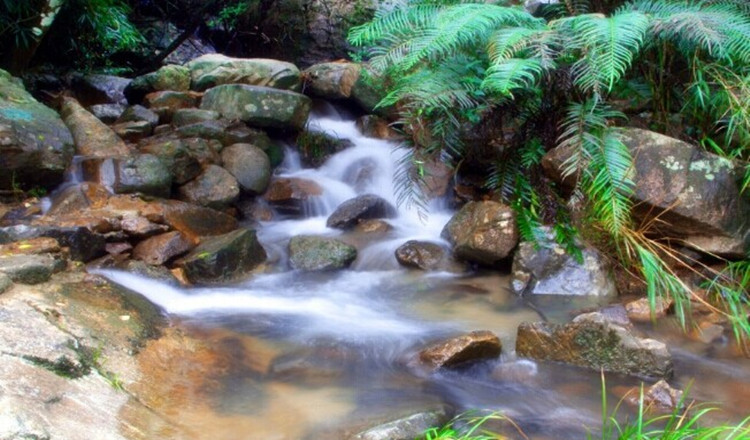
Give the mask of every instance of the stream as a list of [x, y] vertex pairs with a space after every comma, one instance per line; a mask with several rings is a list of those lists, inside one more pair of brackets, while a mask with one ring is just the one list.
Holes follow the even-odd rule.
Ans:
[[[354, 123], [330, 108], [312, 117], [309, 127], [353, 142], [353, 146], [331, 157], [320, 169], [304, 169], [290, 148], [276, 175], [314, 180], [324, 189], [323, 194], [307, 202], [304, 219], [281, 218], [258, 226], [258, 237], [269, 254], [270, 269], [244, 282], [229, 286], [184, 288], [123, 272], [107, 270], [98, 271], [110, 279], [145, 296], [167, 313], [173, 326], [222, 350], [238, 361], [224, 366], [219, 386], [198, 390], [210, 410], [198, 412], [186, 407], [179, 416], [202, 439], [336, 439], [383, 421], [445, 405], [456, 411], [483, 409], [503, 412], [522, 428], [527, 437], [537, 439], [581, 439], [601, 426], [601, 376], [596, 372], [555, 364], [538, 363], [514, 357], [515, 332], [520, 322], [547, 319], [561, 322], [569, 320], [575, 311], [602, 305], [597, 298], [577, 297], [519, 298], [510, 291], [508, 274], [486, 271], [469, 273], [425, 272], [401, 268], [394, 257], [395, 249], [410, 239], [444, 243], [439, 234], [452, 213], [440, 200], [432, 203], [426, 223], [415, 210], [399, 207], [398, 217], [387, 220], [392, 229], [384, 233], [346, 232], [325, 227], [327, 218], [339, 204], [359, 194], [374, 193], [396, 205], [393, 178], [397, 161], [405, 152], [389, 142], [361, 136]], [[668, 322], [643, 329], [668, 343], [675, 358], [675, 387], [690, 387], [690, 395], [701, 401], [723, 404], [725, 409], [718, 418], [740, 419], [750, 413], [750, 367], [747, 360], [730, 354], [730, 340], [709, 345], [689, 341], [672, 322]], [[473, 330], [489, 330], [500, 336], [504, 352], [497, 361], [480, 364], [465, 370], [427, 374], [415, 366], [415, 354], [429, 342]], [[336, 237], [358, 247], [358, 257], [350, 269], [323, 273], [306, 273], [288, 270], [286, 247], [290, 238], [303, 233]], [[607, 374], [607, 388], [638, 385], [638, 379]], [[620, 399], [609, 394], [610, 408]]]

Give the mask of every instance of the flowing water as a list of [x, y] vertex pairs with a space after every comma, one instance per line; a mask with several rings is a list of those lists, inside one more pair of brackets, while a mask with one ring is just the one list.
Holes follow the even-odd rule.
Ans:
[[[165, 310], [176, 328], [203, 340], [235, 361], [222, 363], [216, 371], [201, 371], [202, 376], [214, 378], [214, 385], [197, 391], [204, 404], [197, 411], [192, 404], [178, 410], [174, 419], [189, 429], [195, 439], [337, 439], [366, 425], [445, 404], [458, 411], [476, 408], [502, 411], [513, 418], [530, 438], [581, 439], [601, 421], [600, 376], [595, 372], [516, 359], [513, 353], [516, 328], [520, 322], [543, 319], [566, 321], [574, 311], [597, 305], [595, 298], [545, 298], [527, 302], [510, 293], [507, 275], [491, 272], [466, 275], [451, 273], [426, 273], [400, 268], [393, 255], [396, 248], [408, 240], [417, 239], [443, 243], [439, 233], [452, 213], [435, 201], [425, 223], [417, 212], [401, 207], [397, 218], [387, 220], [392, 229], [382, 235], [347, 232], [326, 228], [326, 217], [342, 202], [358, 194], [374, 193], [394, 203], [393, 169], [404, 151], [385, 141], [363, 137], [352, 123], [331, 110], [310, 120], [311, 128], [353, 141], [353, 146], [333, 156], [319, 169], [302, 169], [299, 159], [290, 149], [278, 172], [284, 176], [312, 179], [323, 187], [323, 194], [307, 203], [304, 219], [283, 218], [259, 225], [258, 237], [269, 253], [272, 269], [243, 283], [221, 287], [182, 288], [118, 271], [101, 271], [110, 279], [142, 294]], [[677, 332], [667, 329], [677, 347], [676, 384], [683, 386], [696, 377], [691, 393], [702, 400], [731, 403], [730, 417], [750, 413], [750, 373], [746, 362], [722, 358], [721, 351], [707, 352], [705, 345], [691, 346]], [[501, 359], [460, 371], [429, 374], [416, 367], [415, 354], [431, 340], [473, 330], [491, 330], [501, 338], [504, 348]], [[359, 256], [350, 269], [329, 273], [304, 273], [288, 270], [286, 246], [290, 237], [300, 234], [322, 234], [358, 244]], [[607, 386], [638, 384], [635, 379], [609, 375]]]

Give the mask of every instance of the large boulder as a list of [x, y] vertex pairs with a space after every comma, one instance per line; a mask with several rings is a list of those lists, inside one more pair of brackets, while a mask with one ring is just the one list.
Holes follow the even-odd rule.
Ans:
[[63, 181], [63, 173], [74, 155], [73, 138], [69, 130], [56, 112], [35, 100], [24, 88], [21, 81], [0, 69], [0, 189], [14, 189], [14, 185], [25, 189], [39, 185], [51, 190]]
[[498, 337], [490, 331], [476, 331], [435, 343], [419, 352], [419, 360], [421, 364], [431, 370], [446, 369], [461, 367], [473, 362], [495, 359], [501, 354], [502, 346]]
[[236, 84], [229, 84], [211, 88], [204, 95], [200, 108], [219, 112], [223, 118], [241, 120], [252, 126], [266, 128], [301, 130], [306, 123], [311, 107], [311, 100], [304, 95], [294, 92], [266, 87]]
[[295, 236], [290, 240], [288, 248], [289, 252], [289, 261], [292, 268], [307, 271], [320, 271], [341, 269], [347, 267], [356, 259], [357, 253], [356, 248], [341, 241], [333, 238], [317, 236]]
[[672, 358], [664, 343], [651, 339], [644, 339], [636, 336], [626, 327], [613, 322], [601, 313], [595, 312], [577, 316], [572, 322], [562, 325], [545, 322], [523, 323], [518, 327], [516, 350], [518, 356], [540, 360], [560, 362], [597, 370], [652, 377], [669, 378], [673, 372]]
[[[750, 249], [750, 230], [746, 221], [750, 216], [750, 198], [742, 195], [740, 189], [744, 171], [742, 165], [705, 151], [697, 146], [647, 130], [628, 128], [622, 130], [622, 138], [634, 158], [635, 168], [633, 180], [636, 184], [634, 198], [636, 215], [644, 219], [659, 219], [651, 223], [654, 229], [662, 235], [678, 240], [695, 249], [722, 256], [733, 257], [743, 257]], [[562, 181], [560, 168], [571, 152], [559, 148], [551, 151], [544, 158], [543, 165], [548, 173], [558, 181]]]
[[130, 154], [130, 150], [123, 141], [114, 131], [85, 109], [74, 98], [64, 98], [61, 108], [61, 114], [65, 123], [72, 133], [76, 149], [76, 154], [84, 156], [100, 157], [126, 156]]
[[328, 227], [340, 229], [349, 229], [355, 227], [360, 220], [395, 217], [396, 213], [396, 209], [386, 200], [374, 194], [365, 194], [343, 202], [328, 218], [326, 223]]
[[327, 62], [313, 65], [304, 71], [305, 85], [305, 91], [315, 96], [328, 100], [347, 99], [351, 97], [352, 89], [359, 77], [362, 68], [359, 64], [344, 62]]
[[234, 176], [243, 190], [252, 194], [262, 194], [268, 186], [271, 174], [271, 167], [270, 160], [265, 152], [256, 146], [249, 144], [235, 144], [223, 149], [221, 153], [221, 157], [225, 169]]
[[131, 81], [130, 79], [120, 77], [111, 75], [99, 74], [73, 74], [70, 81], [71, 88], [79, 102], [86, 107], [102, 104], [125, 104], [126, 102], [124, 91]]
[[490, 201], [469, 202], [458, 211], [445, 226], [441, 234], [453, 247], [453, 251], [456, 257], [467, 261], [489, 266], [493, 266], [504, 260], [517, 245], [519, 238], [519, 234], [515, 219], [515, 213], [511, 208], [498, 202]]
[[134, 78], [125, 89], [124, 93], [130, 103], [136, 104], [141, 102], [147, 94], [158, 91], [186, 91], [190, 90], [191, 77], [190, 71], [187, 67], [175, 65], [166, 65], [153, 72]]
[[234, 176], [223, 168], [216, 165], [209, 165], [204, 168], [202, 173], [193, 180], [180, 187], [179, 192], [181, 199], [188, 202], [216, 209], [224, 209], [239, 199], [240, 191], [239, 185]]
[[617, 294], [614, 281], [606, 264], [606, 260], [594, 247], [584, 246], [580, 248], [582, 260], [580, 262], [555, 241], [554, 233], [546, 227], [543, 234], [536, 242], [524, 242], [520, 243], [513, 259], [512, 274], [512, 289], [519, 294], [585, 295], [594, 296], [613, 296]]
[[185, 274], [192, 283], [200, 284], [207, 283], [221, 283], [236, 280], [246, 275], [266, 260], [267, 256], [265, 250], [257, 240], [256, 231], [249, 229], [240, 229], [223, 235], [204, 238], [201, 244], [176, 263], [185, 270]]
[[299, 91], [301, 86], [300, 70], [294, 65], [283, 61], [257, 58], [253, 59], [232, 58], [221, 54], [207, 54], [190, 61], [187, 65], [191, 75], [193, 90], [202, 91], [222, 84], [243, 84], [261, 86], [295, 91]]
[[85, 180], [99, 183], [109, 188], [117, 194], [134, 193], [138, 192], [159, 197], [168, 197], [171, 191], [172, 177], [170, 170], [160, 158], [151, 154], [141, 154], [126, 158], [88, 159], [82, 162]]

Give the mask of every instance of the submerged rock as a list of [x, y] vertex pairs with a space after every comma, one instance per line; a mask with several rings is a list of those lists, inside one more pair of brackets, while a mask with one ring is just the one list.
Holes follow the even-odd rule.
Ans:
[[308, 271], [318, 271], [342, 269], [349, 266], [356, 258], [357, 254], [357, 250], [352, 246], [333, 238], [317, 236], [296, 236], [291, 239], [289, 243], [289, 261], [292, 268]]
[[442, 231], [441, 236], [452, 244], [454, 254], [459, 258], [467, 261], [489, 266], [496, 265], [508, 256], [518, 243], [519, 235], [515, 219], [515, 214], [511, 208], [498, 202], [488, 201], [481, 202], [470, 202], [465, 205], [451, 218]]
[[328, 227], [340, 229], [351, 229], [361, 220], [369, 219], [388, 218], [393, 218], [396, 214], [396, 209], [387, 201], [381, 197], [373, 194], [365, 194], [343, 202], [328, 218], [326, 224]]
[[478, 361], [494, 359], [500, 355], [502, 348], [500, 340], [494, 333], [487, 331], [473, 331], [473, 332], [436, 343], [420, 352], [418, 357], [421, 364], [432, 370], [456, 368]]
[[[683, 401], [683, 391], [672, 387], [663, 379], [644, 389], [642, 404], [646, 413], [671, 413], [675, 411], [680, 412], [684, 410], [687, 402]], [[634, 387], [627, 389], [622, 389], [622, 387], [617, 387], [612, 391], [630, 405], [637, 408], [641, 405], [641, 387]]]
[[257, 240], [256, 231], [249, 229], [240, 229], [223, 235], [203, 238], [200, 244], [187, 255], [178, 261], [177, 265], [183, 268], [189, 280], [196, 284], [229, 282], [245, 276], [266, 260], [267, 256], [264, 249]]
[[419, 412], [387, 423], [370, 428], [351, 437], [347, 440], [413, 440], [422, 436], [428, 429], [442, 426], [450, 420], [450, 416], [445, 408], [441, 408], [437, 410]]
[[636, 336], [629, 330], [606, 319], [602, 314], [595, 312], [577, 316], [572, 322], [562, 325], [543, 322], [523, 323], [518, 328], [516, 351], [518, 356], [541, 360], [561, 362], [592, 369], [650, 377], [671, 377], [673, 367], [671, 355], [664, 343], [651, 339], [643, 339]]

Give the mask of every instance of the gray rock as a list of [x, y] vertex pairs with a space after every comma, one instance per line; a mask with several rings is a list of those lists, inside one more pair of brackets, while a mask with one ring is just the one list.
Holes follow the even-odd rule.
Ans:
[[444, 407], [437, 410], [420, 412], [374, 427], [350, 437], [349, 440], [413, 440], [422, 436], [430, 428], [442, 426], [451, 419]]
[[256, 146], [249, 144], [235, 144], [223, 149], [221, 153], [221, 158], [225, 169], [234, 176], [243, 190], [253, 194], [262, 194], [268, 186], [271, 174], [271, 167], [270, 160], [265, 152]]
[[554, 234], [550, 229], [546, 227], [543, 238], [535, 242], [521, 242], [514, 255], [512, 270], [512, 289], [519, 294], [578, 295], [603, 296], [602, 297], [617, 295], [616, 286], [604, 259], [595, 248], [587, 246], [581, 249], [583, 259], [580, 263], [555, 241]]
[[194, 93], [171, 91], [158, 91], [146, 95], [143, 101], [144, 106], [150, 109], [159, 115], [159, 119], [161, 123], [170, 123], [175, 112], [181, 109], [197, 107], [198, 103], [198, 98]]
[[465, 366], [470, 363], [485, 360], [495, 359], [501, 355], [502, 347], [500, 340], [494, 333], [487, 331], [474, 331], [467, 334], [445, 340], [436, 343], [420, 351], [419, 362], [430, 370], [436, 370], [444, 368], [450, 369]]
[[48, 255], [14, 255], [0, 258], [0, 272], [5, 273], [13, 282], [28, 284], [38, 284], [49, 280], [52, 274], [63, 269], [65, 265], [64, 261], [56, 259]]
[[188, 108], [180, 109], [175, 112], [172, 119], [172, 124], [178, 127], [206, 121], [218, 120], [219, 114], [217, 111]]
[[311, 107], [311, 99], [298, 93], [266, 87], [237, 84], [229, 84], [211, 88], [204, 95], [200, 108], [219, 112], [223, 118], [240, 120], [254, 127], [290, 130], [301, 130], [306, 123]]
[[220, 210], [227, 207], [239, 199], [240, 191], [239, 184], [233, 175], [221, 167], [214, 165], [209, 165], [204, 168], [202, 173], [193, 180], [180, 187], [179, 192], [181, 199], [188, 202]]
[[125, 122], [116, 124], [111, 127], [114, 132], [122, 139], [129, 142], [136, 142], [151, 135], [153, 130], [153, 125], [146, 121], [135, 121], [131, 122]]
[[356, 226], [359, 220], [396, 217], [396, 209], [386, 200], [374, 194], [365, 194], [343, 202], [329, 217], [326, 223], [328, 227], [340, 229], [348, 229]]
[[160, 158], [151, 154], [141, 154], [126, 158], [94, 159], [84, 160], [82, 164], [84, 171], [84, 178], [88, 181], [97, 182], [111, 189], [115, 194], [140, 193], [161, 197], [169, 197], [171, 191], [172, 177], [170, 170]]
[[78, 101], [87, 107], [102, 104], [117, 104], [122, 105], [126, 103], [124, 92], [131, 80], [126, 78], [111, 75], [97, 74], [73, 74], [70, 83], [73, 91]]
[[300, 90], [301, 82], [299, 69], [291, 63], [269, 59], [247, 59], [233, 58], [219, 54], [207, 54], [193, 60], [187, 64], [191, 74], [192, 82], [191, 86], [193, 90], [202, 91], [222, 84], [243, 84], [261, 86], [296, 91]]
[[595, 312], [577, 316], [572, 322], [563, 325], [544, 322], [522, 323], [518, 328], [516, 351], [518, 356], [541, 360], [561, 362], [586, 368], [641, 376], [670, 378], [673, 372], [672, 357], [664, 343], [651, 339], [643, 339], [636, 336], [628, 329], [612, 322], [600, 313]]
[[115, 122], [122, 114], [125, 110], [126, 106], [119, 104], [97, 104], [89, 107], [89, 111], [98, 119], [106, 124], [111, 124]]
[[338, 240], [332, 238], [317, 236], [294, 236], [289, 243], [289, 261], [292, 268], [307, 271], [320, 271], [341, 269], [347, 267], [356, 259], [357, 251], [354, 247]]
[[187, 255], [178, 261], [177, 265], [184, 269], [187, 277], [192, 283], [201, 284], [228, 282], [245, 276], [266, 260], [267, 256], [265, 251], [258, 241], [254, 230], [246, 229], [240, 229], [223, 235], [204, 238], [199, 246], [194, 249]]
[[207, 120], [181, 126], [176, 129], [174, 133], [183, 138], [198, 138], [216, 140], [220, 141], [224, 139], [226, 130], [228, 126], [228, 122], [221, 120]]
[[496, 265], [508, 256], [518, 243], [519, 235], [514, 212], [510, 207], [494, 201], [485, 201], [481, 202], [469, 202], [458, 211], [445, 226], [441, 234], [453, 247], [454, 256], [467, 261], [489, 266]]
[[116, 122], [118, 123], [129, 122], [134, 122], [145, 121], [150, 125], [152, 129], [158, 125], [159, 121], [159, 116], [154, 112], [140, 105], [134, 105], [126, 108], [124, 112], [119, 116]]
[[0, 69], [0, 189], [13, 189], [18, 186], [25, 189], [38, 185], [51, 190], [63, 181], [63, 173], [74, 155], [73, 138], [69, 130], [56, 112], [35, 100], [24, 88], [21, 81]]
[[[142, 153], [152, 154], [160, 158], [166, 167], [170, 170], [174, 183], [179, 185], [186, 183], [199, 175], [202, 169], [201, 164], [201, 160], [214, 155], [210, 154], [196, 154], [187, 141], [171, 139], [152, 139], [146, 144], [142, 145], [139, 149]], [[205, 144], [206, 149], [209, 149], [208, 145], [205, 141], [198, 143]]]

